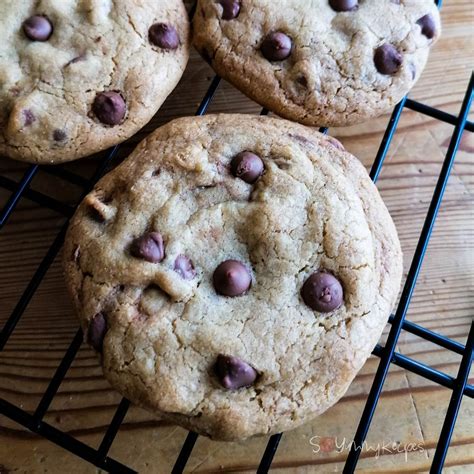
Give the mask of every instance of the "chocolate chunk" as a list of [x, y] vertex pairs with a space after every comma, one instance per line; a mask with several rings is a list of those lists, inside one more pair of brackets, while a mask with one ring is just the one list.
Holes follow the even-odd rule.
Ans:
[[358, 9], [358, 0], [329, 0], [329, 3], [333, 10], [337, 11], [338, 12], [353, 11]]
[[281, 32], [273, 32], [266, 36], [261, 46], [261, 50], [264, 57], [270, 61], [280, 61], [285, 59], [289, 57], [291, 53], [292, 47], [292, 41], [290, 37], [285, 34]]
[[377, 69], [381, 74], [388, 75], [392, 75], [396, 73], [399, 69], [403, 61], [403, 57], [393, 45], [386, 43], [379, 47], [375, 51], [374, 58], [374, 62]]
[[164, 23], [154, 23], [149, 29], [149, 41], [154, 45], [167, 50], [173, 50], [177, 49], [180, 43], [180, 39], [178, 33], [175, 28], [171, 25]]
[[174, 269], [183, 279], [188, 280], [192, 280], [196, 275], [196, 271], [194, 267], [193, 263], [191, 259], [184, 255], [178, 255], [175, 261]]
[[164, 259], [165, 255], [163, 237], [159, 232], [150, 232], [134, 240], [131, 246], [131, 252], [134, 257], [142, 259], [152, 263], [159, 263]]
[[44, 16], [38, 15], [34, 15], [24, 21], [23, 26], [23, 30], [25, 34], [30, 40], [35, 41], [41, 41], [43, 42], [48, 40], [52, 34], [53, 30], [52, 24], [48, 18]]
[[247, 183], [252, 184], [256, 182], [259, 177], [264, 173], [264, 164], [261, 158], [252, 152], [244, 151], [234, 157], [231, 162], [231, 171], [234, 176], [241, 179]]
[[121, 123], [126, 113], [126, 105], [124, 100], [120, 93], [112, 91], [98, 93], [94, 101], [92, 108], [93, 112], [102, 123], [109, 125], [116, 125]]
[[103, 313], [97, 313], [91, 320], [89, 325], [87, 338], [90, 345], [98, 352], [102, 353], [103, 343], [104, 338], [107, 331], [107, 322]]
[[216, 374], [222, 386], [227, 389], [231, 390], [235, 390], [242, 387], [250, 386], [257, 379], [257, 373], [255, 369], [239, 358], [232, 356], [226, 356], [219, 353], [214, 369]]
[[418, 19], [416, 23], [421, 27], [421, 33], [427, 37], [428, 39], [432, 39], [436, 34], [436, 25], [433, 16], [429, 14], [428, 14]]
[[234, 19], [239, 15], [241, 6], [241, 0], [218, 0], [218, 3], [222, 6], [223, 10], [222, 17], [223, 20], [230, 20]]
[[302, 287], [301, 294], [305, 304], [314, 310], [324, 313], [330, 312], [340, 307], [343, 302], [343, 290], [339, 281], [332, 275], [328, 273], [320, 271], [312, 274], [305, 282]]
[[60, 129], [56, 129], [53, 133], [53, 137], [54, 141], [59, 142], [65, 141], [67, 137], [67, 135], [65, 131]]
[[36, 118], [32, 111], [29, 109], [24, 109], [22, 112], [24, 120], [24, 126], [29, 126], [33, 124], [36, 120]]
[[232, 297], [239, 296], [245, 293], [251, 287], [251, 276], [245, 265], [236, 260], [228, 260], [221, 263], [214, 272], [213, 277], [213, 283], [217, 292], [222, 295]]

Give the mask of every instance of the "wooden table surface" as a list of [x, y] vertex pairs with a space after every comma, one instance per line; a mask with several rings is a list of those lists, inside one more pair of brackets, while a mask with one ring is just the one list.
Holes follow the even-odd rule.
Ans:
[[[465, 132], [441, 210], [408, 314], [408, 319], [464, 343], [474, 314], [473, 270], [474, 266], [473, 171], [474, 135]], [[449, 400], [451, 391], [392, 365], [368, 438], [369, 449], [363, 450], [358, 472], [419, 472], [428, 470]], [[65, 291], [58, 257], [48, 272], [0, 357], [0, 396], [28, 410], [33, 411], [77, 329], [77, 324]], [[453, 127], [406, 110], [403, 115], [378, 184], [398, 228], [408, 269]], [[370, 388], [379, 359], [371, 357], [340, 403], [313, 422], [284, 435], [273, 465], [274, 472], [316, 473], [340, 471]], [[444, 35], [432, 52], [428, 66], [410, 97], [457, 115], [471, 73], [474, 47], [473, 40], [474, 8], [472, 0], [446, 0], [442, 12]], [[103, 378], [94, 353], [84, 343], [44, 419], [93, 447], [98, 446], [121, 398]], [[6, 320], [65, 219], [24, 199], [0, 235], [0, 325]], [[183, 429], [155, 419], [143, 410], [131, 407], [110, 451], [111, 456], [141, 472], [168, 473], [187, 434]], [[95, 473], [96, 468], [56, 446], [31, 434], [0, 415], [0, 473]], [[218, 443], [199, 437], [186, 472], [254, 472], [268, 439], [260, 438], [240, 443]], [[137, 141], [158, 125], [174, 117], [193, 114], [213, 75], [212, 70], [194, 53], [183, 80], [150, 125], [122, 151], [125, 156]], [[474, 472], [474, 400], [464, 398], [446, 463], [445, 472]], [[363, 125], [330, 131], [369, 168], [389, 118], [385, 116]], [[448, 374], [456, 374], [461, 357], [402, 331], [397, 350]], [[260, 108], [223, 82], [209, 111], [258, 113]], [[80, 190], [40, 170], [31, 187], [73, 204]], [[0, 174], [18, 179], [25, 165], [0, 160]], [[89, 175], [97, 162], [85, 159], [66, 168]], [[398, 449], [381, 449], [389, 443], [400, 445]], [[0, 191], [0, 203], [4, 202], [9, 193]]]

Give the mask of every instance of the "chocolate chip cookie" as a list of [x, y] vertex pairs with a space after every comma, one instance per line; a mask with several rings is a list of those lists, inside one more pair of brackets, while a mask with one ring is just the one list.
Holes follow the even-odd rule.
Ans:
[[420, 76], [427, 61], [429, 50], [441, 34], [439, 14], [433, 0], [251, 0], [199, 0], [194, 20], [194, 44], [219, 75], [228, 80], [251, 98], [283, 117], [309, 125], [328, 126], [343, 126], [361, 122], [388, 111], [411, 89]]
[[0, 145], [0, 155], [35, 163], [58, 163], [86, 156], [114, 145], [130, 137], [150, 120], [180, 79], [188, 61], [190, 34], [187, 13], [181, 0], [112, 0], [46, 1], [21, 0], [0, 2]]
[[71, 223], [63, 252], [67, 285], [88, 341], [100, 354], [105, 375], [114, 387], [135, 403], [185, 427], [216, 439], [232, 440], [291, 429], [325, 411], [340, 398], [375, 346], [397, 297], [403, 262], [395, 227], [377, 191], [361, 164], [336, 141], [304, 126], [275, 118], [237, 115], [218, 115], [175, 120], [149, 136], [124, 163], [101, 180], [80, 206]]

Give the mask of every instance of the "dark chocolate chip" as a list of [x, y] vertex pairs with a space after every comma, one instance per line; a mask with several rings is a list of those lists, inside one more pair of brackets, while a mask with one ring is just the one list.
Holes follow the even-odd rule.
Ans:
[[330, 312], [340, 307], [343, 301], [343, 290], [339, 280], [329, 273], [319, 271], [312, 274], [305, 282], [302, 287], [301, 294], [305, 304], [314, 310], [324, 313]]
[[221, 263], [214, 272], [213, 277], [213, 283], [217, 292], [222, 295], [232, 297], [239, 296], [245, 293], [251, 287], [251, 276], [245, 265], [236, 260], [228, 260]]
[[280, 61], [285, 59], [289, 57], [291, 53], [292, 47], [292, 42], [291, 38], [287, 35], [281, 32], [274, 32], [267, 35], [263, 42], [261, 46], [261, 50], [264, 57], [270, 61]]
[[333, 10], [337, 11], [338, 12], [353, 11], [358, 9], [358, 0], [329, 0], [329, 3]]
[[219, 354], [216, 361], [214, 369], [217, 376], [222, 386], [227, 389], [234, 390], [252, 385], [257, 377], [257, 373], [255, 369], [241, 359], [236, 357]]
[[222, 6], [223, 10], [222, 17], [223, 20], [230, 20], [234, 19], [239, 15], [241, 6], [241, 0], [218, 0], [218, 3]]
[[29, 126], [33, 124], [36, 120], [36, 118], [32, 111], [29, 109], [24, 109], [22, 112], [24, 120], [24, 124], [25, 126]]
[[61, 129], [55, 129], [53, 133], [53, 137], [54, 141], [59, 142], [65, 141], [67, 139], [67, 135], [65, 131]]
[[103, 313], [97, 313], [90, 322], [88, 330], [88, 341], [91, 346], [97, 351], [101, 353], [102, 351], [104, 338], [107, 331], [107, 322]]
[[23, 30], [25, 34], [30, 40], [35, 41], [41, 41], [43, 42], [48, 40], [52, 34], [53, 30], [52, 24], [48, 18], [44, 16], [38, 15], [34, 15], [24, 21], [23, 26]]
[[154, 45], [167, 50], [173, 50], [177, 49], [180, 43], [179, 35], [175, 28], [171, 25], [164, 23], [154, 23], [149, 29], [149, 41]]
[[251, 184], [255, 183], [264, 171], [264, 164], [261, 158], [252, 152], [244, 151], [234, 157], [231, 162], [231, 171], [234, 176], [241, 179], [247, 183]]
[[436, 25], [433, 17], [431, 14], [427, 14], [422, 17], [415, 22], [421, 27], [421, 33], [429, 39], [432, 39], [436, 34]]
[[388, 75], [392, 75], [396, 73], [399, 69], [402, 64], [403, 60], [402, 56], [394, 46], [388, 43], [386, 43], [379, 47], [375, 51], [374, 58], [374, 62], [377, 69], [381, 74]]
[[98, 93], [94, 101], [92, 108], [93, 112], [102, 123], [109, 125], [116, 125], [121, 123], [125, 116], [126, 112], [126, 104], [120, 93], [113, 91]]
[[134, 240], [131, 246], [131, 252], [134, 257], [143, 259], [152, 263], [159, 263], [164, 259], [165, 255], [164, 244], [162, 235], [158, 232], [150, 232]]
[[184, 255], [178, 255], [175, 261], [174, 269], [183, 279], [188, 280], [192, 280], [196, 275], [196, 271], [194, 267], [193, 263], [191, 259]]

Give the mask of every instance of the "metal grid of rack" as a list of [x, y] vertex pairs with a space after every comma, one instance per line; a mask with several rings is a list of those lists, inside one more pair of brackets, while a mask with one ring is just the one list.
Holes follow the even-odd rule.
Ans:
[[[473, 322], [465, 345], [405, 320], [406, 315], [454, 161], [463, 131], [474, 132], [474, 124], [468, 118], [474, 92], [474, 75], [472, 75], [457, 117], [405, 97], [394, 109], [370, 172], [371, 179], [376, 182], [381, 171], [401, 115], [404, 109], [410, 109], [454, 126], [453, 132], [409, 270], [404, 285], [396, 312], [388, 320], [391, 326], [385, 346], [377, 345], [373, 352], [380, 360], [344, 469], [345, 473], [354, 472], [391, 364], [397, 365], [451, 390], [451, 397], [432, 463], [431, 472], [441, 472], [446, 456], [463, 396], [474, 398], [474, 386], [468, 383], [474, 348], [474, 326]], [[19, 182], [0, 175], [0, 186], [11, 193], [0, 213], [0, 231], [7, 223], [20, 200], [25, 199], [52, 210], [65, 217], [66, 221], [54, 239], [2, 329], [0, 336], [0, 351], [3, 349], [49, 268], [61, 248], [69, 220], [75, 208], [29, 187], [40, 170], [66, 182], [82, 187], [84, 196], [117, 158], [119, 145], [111, 149], [90, 178], [86, 179], [61, 167], [28, 166]], [[33, 413], [28, 412], [0, 397], [0, 413], [21, 425], [98, 467], [110, 472], [133, 473], [133, 469], [108, 456], [109, 450], [130, 406], [130, 401], [122, 399], [98, 448], [94, 449], [70, 435], [45, 422], [44, 418], [59, 388], [83, 341], [83, 332], [79, 329], [76, 333], [39, 403]], [[457, 376], [453, 377], [420, 362], [396, 352], [395, 348], [402, 330], [406, 331], [462, 356]], [[258, 473], [268, 473], [283, 433], [270, 437], [257, 469]], [[189, 432], [174, 465], [173, 473], [183, 472], [198, 437], [197, 433]], [[215, 76], [195, 114], [204, 115], [220, 84], [220, 78]], [[262, 109], [262, 115], [268, 114], [268, 110]], [[328, 129], [321, 129], [324, 134]]]

